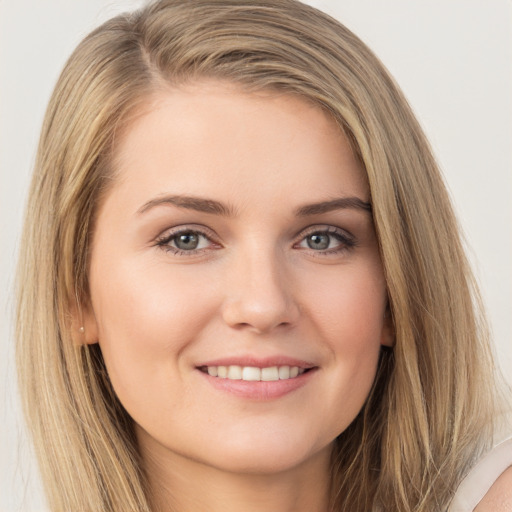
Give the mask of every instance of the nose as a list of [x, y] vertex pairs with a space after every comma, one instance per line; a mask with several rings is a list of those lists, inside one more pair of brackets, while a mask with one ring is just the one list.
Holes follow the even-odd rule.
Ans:
[[263, 256], [260, 250], [259, 252], [248, 257], [239, 257], [234, 265], [230, 267], [222, 313], [224, 321], [232, 328], [249, 330], [258, 333], [268, 333], [277, 328], [288, 327], [295, 324], [299, 317], [299, 307], [294, 297], [292, 280], [283, 263], [271, 251]]

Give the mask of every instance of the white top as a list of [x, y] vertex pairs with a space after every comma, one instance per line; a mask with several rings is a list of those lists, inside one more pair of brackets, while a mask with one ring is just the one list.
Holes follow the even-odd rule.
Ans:
[[455, 495], [447, 512], [472, 512], [502, 473], [510, 466], [512, 466], [512, 437], [497, 445], [480, 460], [463, 480], [459, 486]]

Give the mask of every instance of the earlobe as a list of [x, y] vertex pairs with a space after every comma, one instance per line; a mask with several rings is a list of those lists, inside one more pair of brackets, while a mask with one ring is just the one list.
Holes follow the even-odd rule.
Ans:
[[72, 338], [78, 346], [86, 344], [90, 345], [98, 342], [98, 332], [96, 318], [92, 306], [88, 300], [83, 304], [76, 302], [72, 315], [73, 319], [71, 324]]
[[94, 311], [89, 301], [83, 311], [83, 322], [82, 326], [84, 331], [82, 335], [82, 344], [94, 344], [98, 343], [98, 328], [96, 319]]
[[381, 345], [389, 347], [393, 347], [395, 343], [395, 331], [392, 316], [388, 305], [384, 314], [384, 318], [381, 335]]

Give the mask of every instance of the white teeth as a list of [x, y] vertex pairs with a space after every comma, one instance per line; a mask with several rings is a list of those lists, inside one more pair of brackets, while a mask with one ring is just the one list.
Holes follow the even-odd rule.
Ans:
[[262, 368], [261, 373], [261, 380], [264, 381], [275, 381], [279, 380], [279, 376], [278, 367], [276, 366], [272, 367]]
[[288, 366], [281, 366], [283, 367], [279, 367], [278, 371], [279, 377], [280, 380], [284, 380], [290, 378], [290, 367]]
[[256, 367], [244, 367], [243, 369], [242, 376], [242, 380], [251, 381], [257, 381], [261, 380], [261, 369]]
[[303, 374], [306, 369], [295, 366], [277, 366], [261, 368], [248, 366], [244, 367], [236, 365], [228, 366], [209, 366], [205, 369], [210, 376], [233, 380], [256, 381], [274, 381], [291, 379]]
[[227, 378], [233, 380], [241, 380], [242, 378], [242, 367], [234, 365], [232, 365], [228, 367]]

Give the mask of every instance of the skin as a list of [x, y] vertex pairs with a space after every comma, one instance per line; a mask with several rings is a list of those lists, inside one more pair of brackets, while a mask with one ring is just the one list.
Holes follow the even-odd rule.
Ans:
[[[133, 419], [157, 510], [236, 510], [325, 511], [328, 505], [329, 461], [333, 440], [352, 422], [364, 404], [374, 379], [381, 345], [392, 345], [393, 334], [386, 312], [386, 288], [370, 211], [351, 204], [325, 211], [304, 211], [304, 206], [350, 197], [368, 203], [370, 194], [363, 170], [338, 126], [320, 109], [296, 97], [269, 92], [248, 94], [226, 83], [206, 82], [160, 92], [149, 100], [146, 110], [122, 133], [115, 151], [116, 181], [99, 209], [90, 262], [90, 303], [85, 314], [85, 342], [100, 344], [114, 390]], [[291, 357], [308, 363], [312, 370], [303, 376], [305, 384], [281, 396], [267, 399], [241, 396], [212, 386], [212, 379], [198, 369], [207, 361], [232, 357], [258, 360]], [[210, 212], [161, 201], [170, 195], [205, 198], [221, 203], [223, 211]], [[200, 232], [198, 249], [176, 251], [176, 231]], [[324, 251], [308, 244], [320, 238], [328, 244]]]
[[474, 510], [477, 512], [512, 512], [512, 465], [499, 477], [491, 488]]

